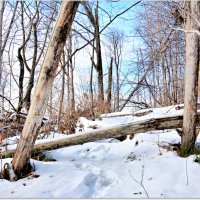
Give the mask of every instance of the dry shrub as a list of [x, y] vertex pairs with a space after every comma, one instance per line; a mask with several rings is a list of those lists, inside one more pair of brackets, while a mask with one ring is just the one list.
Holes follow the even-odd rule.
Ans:
[[6, 119], [4, 120], [9, 119], [10, 119], [13, 114], [13, 112], [4, 112], [0, 114], [0, 118], [2, 119]]
[[77, 111], [71, 112], [70, 109], [67, 109], [67, 113], [61, 121], [58, 128], [58, 132], [64, 133], [67, 134], [71, 134], [75, 133], [76, 126], [78, 119], [80, 115], [79, 114]]
[[102, 101], [98, 99], [94, 99], [94, 108], [95, 116], [99, 117], [101, 114], [104, 114], [109, 112], [109, 107], [107, 103], [108, 102], [103, 101], [102, 103]]
[[50, 123], [46, 123], [48, 124], [45, 124], [41, 127], [39, 132], [42, 133], [48, 133], [54, 130], [53, 129], [53, 128], [51, 124]]
[[79, 116], [88, 118], [90, 119], [92, 115], [91, 109], [90, 98], [88, 94], [87, 93], [83, 93], [83, 96], [80, 100], [80, 101], [77, 106], [76, 109], [79, 114]]
[[[76, 107], [75, 110], [76, 111], [71, 111], [70, 108], [68, 108], [65, 115], [62, 115], [61, 120], [58, 127], [58, 132], [62, 133], [69, 134], [75, 133], [75, 129], [77, 128], [77, 124], [79, 117], [84, 117], [88, 119], [95, 120], [95, 118], [97, 118], [103, 113], [107, 113], [109, 109], [107, 103], [101, 101], [96, 98], [94, 98], [93, 105], [94, 108], [93, 109], [94, 113], [92, 113], [90, 97], [90, 95], [86, 93], [83, 93], [83, 95]], [[79, 126], [80, 130], [83, 130], [83, 128]]]
[[49, 137], [50, 133], [56, 131], [54, 129], [54, 125], [50, 123], [46, 123], [42, 125], [39, 131], [39, 135], [38, 135], [37, 139], [45, 139], [45, 137], [48, 138], [48, 135]]
[[108, 113], [109, 109], [108, 104], [105, 102], [103, 102], [96, 97], [94, 98], [93, 103], [93, 112], [95, 113], [92, 113], [91, 104], [91, 102], [89, 94], [85, 93], [84, 92], [82, 99], [81, 97], [80, 101], [77, 106], [77, 112], [78, 112], [80, 116], [85, 117], [89, 119], [95, 120], [94, 119], [99, 117], [100, 115], [104, 113]]
[[7, 138], [19, 135], [21, 134], [24, 124], [22, 124], [24, 123], [20, 124], [15, 121], [11, 121], [13, 122], [1, 123], [0, 124], [0, 136], [3, 132], [4, 133], [6, 134], [6, 138]]
[[55, 122], [56, 122], [56, 121], [58, 117], [57, 113], [54, 111], [53, 111], [50, 116], [51, 120]]

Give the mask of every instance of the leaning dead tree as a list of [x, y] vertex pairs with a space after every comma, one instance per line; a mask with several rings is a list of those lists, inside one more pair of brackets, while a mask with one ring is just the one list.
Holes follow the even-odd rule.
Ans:
[[54, 31], [47, 50], [41, 70], [37, 85], [34, 94], [25, 124], [22, 133], [20, 140], [17, 147], [16, 152], [12, 161], [12, 166], [16, 174], [25, 173], [28, 166], [30, 166], [29, 162], [30, 160], [32, 149], [36, 140], [41, 122], [46, 110], [47, 104], [53, 83], [56, 73], [58, 66], [59, 61], [63, 51], [65, 43], [70, 31], [71, 26], [75, 16], [79, 3], [78, 1], [63, 1], [58, 19], [56, 23]]

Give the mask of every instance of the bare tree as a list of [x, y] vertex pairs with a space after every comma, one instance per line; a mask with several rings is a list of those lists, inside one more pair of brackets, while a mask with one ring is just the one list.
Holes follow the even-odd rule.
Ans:
[[108, 37], [109, 45], [108, 43], [110, 55], [113, 59], [113, 63], [116, 69], [116, 85], [115, 96], [114, 100], [116, 101], [115, 104], [115, 111], [119, 111], [120, 103], [120, 71], [120, 67], [122, 56], [123, 39], [123, 33], [116, 29], [114, 29], [108, 33]]
[[[2, 85], [2, 80], [3, 64], [3, 54], [5, 50], [13, 25], [16, 14], [18, 4], [18, 0], [14, 5], [13, 11], [10, 22], [7, 28], [4, 33], [5, 36], [3, 38], [3, 16], [5, 8], [5, 1], [1, 1], [0, 4], [0, 90], [3, 95], [4, 91], [5, 88], [1, 86], [6, 85], [4, 84]], [[4, 109], [4, 98], [2, 98], [2, 109]], [[5, 81], [4, 82], [5, 84]]]
[[98, 1], [97, 1], [95, 9], [93, 13], [89, 3], [85, 1], [82, 2], [82, 3], [84, 7], [87, 14], [88, 18], [90, 21], [94, 29], [94, 38], [96, 45], [95, 44], [96, 59], [96, 63], [94, 63], [94, 66], [97, 72], [98, 80], [98, 96], [99, 100], [103, 101], [104, 99], [104, 92], [103, 75], [102, 57], [101, 50], [101, 44], [100, 35], [99, 18], [98, 8], [99, 10]]
[[[47, 40], [56, 11], [55, 5], [51, 11], [52, 17], [48, 19], [45, 28], [44, 26], [42, 31], [41, 29], [46, 18], [42, 12], [43, 5], [39, 2], [34, 2], [33, 6], [34, 10], [30, 11], [27, 7], [25, 2], [21, 2], [21, 13], [20, 11], [21, 18], [22, 40], [22, 45], [18, 49], [18, 58], [20, 67], [19, 84], [19, 101], [17, 110], [19, 113], [24, 106], [28, 110], [29, 110], [31, 99], [31, 95], [34, 84], [35, 75], [36, 67], [38, 66], [45, 49]], [[26, 69], [28, 71], [29, 77], [26, 89], [25, 91], [24, 87], [24, 78]], [[29, 21], [29, 29], [27, 32], [27, 18]], [[33, 50], [27, 51], [31, 46]], [[32, 62], [30, 65], [28, 62], [30, 59]], [[29, 53], [32, 52], [32, 55]]]

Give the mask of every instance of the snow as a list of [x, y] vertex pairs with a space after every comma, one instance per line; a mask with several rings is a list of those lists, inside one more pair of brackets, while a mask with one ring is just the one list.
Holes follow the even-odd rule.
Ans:
[[[45, 154], [57, 160], [56, 161], [46, 162], [31, 159], [31, 164], [36, 168], [31, 174], [36, 174], [40, 177], [29, 176], [14, 182], [10, 182], [0, 178], [0, 190], [1, 198], [147, 198], [147, 194], [149, 198], [200, 198], [200, 192], [199, 188], [200, 180], [200, 164], [194, 162], [195, 154], [185, 158], [179, 157], [175, 151], [168, 151], [158, 145], [166, 145], [180, 142], [180, 137], [175, 130], [165, 130], [163, 131], [152, 131], [144, 133], [136, 134], [132, 141], [128, 138], [122, 142], [115, 139], [109, 139], [86, 143], [82, 145], [78, 145], [45, 152]], [[126, 111], [130, 115], [126, 116], [117, 116], [125, 112], [101, 116], [101, 120], [91, 121], [84, 118], [80, 118], [78, 124], [85, 125], [81, 133], [77, 127], [77, 134], [84, 134], [92, 130], [91, 126], [96, 126], [97, 129], [107, 128], [112, 126], [135, 122], [152, 118], [181, 115], [184, 110], [176, 110], [175, 106], [151, 109], [154, 111], [142, 117], [131, 116], [132, 110]], [[54, 133], [46, 139], [37, 140], [36, 143], [40, 143], [68, 137], [70, 136]], [[11, 158], [2, 159], [2, 165], [11, 162]], [[12, 143], [7, 147], [12, 150], [17, 145]], [[196, 142], [200, 142], [199, 136]]]

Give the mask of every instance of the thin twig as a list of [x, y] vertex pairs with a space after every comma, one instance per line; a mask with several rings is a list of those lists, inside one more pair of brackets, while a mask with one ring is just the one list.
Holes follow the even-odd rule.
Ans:
[[186, 160], [186, 178], [187, 182], [186, 180], [186, 185], [189, 185], [188, 175], [187, 164], [187, 157]]
[[142, 174], [141, 181], [139, 181], [133, 177], [132, 172], [131, 174], [131, 170], [129, 170], [129, 173], [132, 179], [142, 187], [148, 199], [149, 197], [149, 196], [143, 184], [144, 170], [144, 165], [142, 165]]

